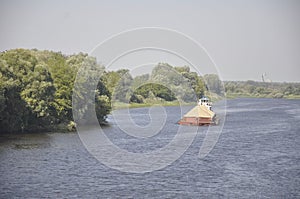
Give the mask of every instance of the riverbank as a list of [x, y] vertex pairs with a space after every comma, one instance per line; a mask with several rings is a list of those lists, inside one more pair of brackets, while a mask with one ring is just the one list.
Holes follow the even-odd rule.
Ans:
[[[150, 103], [151, 102], [145, 103], [132, 103], [114, 102], [112, 105], [112, 111], [122, 109], [131, 108], [129, 109], [136, 108], [144, 108], [154, 106], [162, 106], [166, 107], [177, 106], [195, 106], [197, 102], [182, 102], [180, 105], [179, 101], [175, 100], [176, 101], [157, 101]], [[0, 141], [1, 139], [1, 135], [7, 135], [30, 134], [34, 134], [55, 133], [71, 133], [76, 132], [75, 124], [76, 123], [73, 122], [69, 123], [64, 123], [58, 124], [55, 126], [51, 125], [48, 129], [44, 128], [43, 130], [28, 131], [20, 132], [22, 131], [17, 132], [5, 133], [5, 132], [0, 134]], [[263, 96], [241, 95], [235, 94], [236, 95], [229, 94], [231, 95], [226, 95], [226, 99], [229, 100], [234, 100], [239, 98], [242, 99], [277, 99], [279, 98], [275, 98]], [[211, 95], [212, 99], [213, 104], [222, 99], [225, 99], [218, 96], [215, 94]], [[299, 100], [300, 96], [291, 96], [282, 98], [280, 99]], [[107, 126], [109, 123], [107, 121], [99, 123], [102, 126]]]
[[[263, 95], [263, 94], [235, 93], [226, 93], [226, 97], [223, 97], [214, 93], [211, 93], [211, 94], [207, 96], [210, 98], [211, 102], [215, 103], [225, 98], [229, 100], [240, 98], [250, 98], [257, 99], [261, 98], [270, 99], [300, 99], [300, 95], [273, 95], [267, 94]], [[156, 106], [181, 106], [196, 105], [196, 102], [181, 102], [180, 104], [178, 100], [171, 101], [157, 100], [153, 101], [144, 103], [134, 103], [114, 102], [112, 105], [112, 110], [122, 109], [127, 108], [138, 108]]]
[[257, 94], [241, 93], [243, 94], [239, 93], [226, 93], [226, 98], [229, 99], [246, 98], [262, 98], [271, 99], [269, 98], [278, 99], [300, 99], [300, 95], [279, 95], [277, 94], [278, 95], [263, 94], [265, 95], [261, 94]]
[[[132, 103], [134, 102], [128, 103], [120, 102], [118, 101], [112, 102], [112, 110], [122, 109], [127, 108], [138, 108], [142, 107], [161, 106], [183, 106], [196, 105], [197, 103], [197, 101], [187, 102], [177, 100], [169, 101], [164, 100], [161, 98], [156, 98], [154, 99], [145, 99], [147, 100], [143, 103]], [[214, 93], [210, 93], [206, 95], [210, 100], [210, 101], [214, 103], [223, 99], [225, 98], [221, 96]]]
[[194, 102], [188, 102], [190, 103], [185, 102], [179, 103], [179, 101], [175, 100], [177, 101], [163, 101], [159, 102], [159, 101], [152, 103], [130, 103], [116, 102], [112, 104], [112, 110], [124, 109], [127, 108], [140, 108], [144, 107], [159, 106], [172, 106], [189, 105], [193, 105], [196, 103]]

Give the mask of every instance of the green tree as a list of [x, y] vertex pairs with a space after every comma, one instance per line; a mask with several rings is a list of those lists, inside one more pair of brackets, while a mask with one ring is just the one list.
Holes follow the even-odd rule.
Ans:
[[158, 97], [163, 99], [167, 101], [172, 101], [176, 99], [176, 98], [174, 94], [171, 90], [164, 86], [159, 84], [153, 83], [146, 83], [136, 89], [134, 93], [136, 95], [140, 95], [144, 97], [145, 98], [150, 98], [151, 95], [155, 96], [153, 97]]
[[105, 67], [100, 67], [97, 63], [95, 58], [90, 57], [86, 54], [80, 53], [75, 55], [67, 56], [56, 52], [20, 49], [16, 49], [0, 53], [0, 132], [7, 132], [29, 131], [48, 130], [55, 130], [60, 123], [65, 127], [73, 121], [72, 107], [73, 86], [78, 70], [85, 64], [89, 66], [89, 75], [87, 81], [91, 80], [96, 81], [96, 90], [91, 90], [92, 100], [85, 103], [78, 101], [79, 104], [84, 103], [80, 113], [85, 114], [86, 107], [94, 107], [99, 121], [103, 122], [111, 109], [110, 100], [110, 94], [103, 82], [99, 81], [98, 70], [103, 71]]
[[95, 109], [95, 111], [99, 122], [104, 122], [107, 114], [111, 111], [111, 96], [109, 91], [105, 85], [101, 80], [101, 78], [105, 68], [102, 66], [98, 65], [96, 59], [92, 57], [86, 57], [82, 63], [81, 67], [78, 71], [76, 79], [74, 92], [76, 91], [73, 95], [73, 113], [76, 117], [78, 119], [82, 122], [87, 124], [97, 122], [93, 118], [93, 113]]
[[120, 73], [115, 71], [104, 71], [101, 77], [102, 82], [105, 84], [111, 95], [112, 95], [121, 77]]
[[67, 57], [66, 57], [60, 53], [55, 53], [53, 52], [48, 55], [46, 62], [49, 70], [53, 79], [54, 85], [56, 90], [54, 96], [54, 106], [57, 112], [58, 116], [59, 122], [63, 122], [71, 120], [72, 116], [72, 92], [75, 76], [77, 71], [76, 69], [78, 68], [72, 68], [71, 65], [66, 63], [66, 61]]
[[17, 49], [4, 52], [0, 54], [1, 83], [0, 83], [2, 98], [2, 108], [2, 118], [0, 122], [1, 130], [6, 132], [17, 131], [23, 131], [29, 129], [43, 129], [49, 120], [46, 119], [53, 116], [53, 111], [52, 104], [54, 89], [51, 78], [44, 65], [39, 65], [37, 60], [30, 50], [21, 49]]
[[210, 92], [211, 92], [215, 93], [219, 95], [223, 95], [222, 83], [219, 78], [218, 75], [214, 74], [206, 74], [205, 76], [204, 74], [204, 79], [207, 86]]
[[[189, 67], [185, 66], [186, 67], [178, 67], [174, 68], [168, 64], [160, 63], [156, 66], [155, 66], [152, 72], [151, 76], [151, 80], [156, 83], [167, 86], [174, 94], [177, 99], [180, 100], [187, 102], [197, 101], [197, 95], [200, 95], [200, 93], [205, 89], [200, 89], [201, 85], [201, 81], [198, 77], [196, 73], [192, 73], [192, 75], [189, 71]], [[198, 94], [196, 92], [196, 87], [198, 90]]]
[[120, 78], [117, 84], [113, 93], [113, 99], [118, 101], [127, 103], [130, 102], [130, 99], [133, 93], [132, 85], [133, 81], [133, 79], [129, 72], [130, 71], [123, 69], [125, 70], [121, 70], [117, 71], [120, 76]]
[[144, 75], [136, 76], [133, 80], [132, 86], [133, 90], [134, 90], [139, 87], [142, 86], [142, 85], [147, 83], [150, 78], [150, 75], [148, 74], [142, 74]]

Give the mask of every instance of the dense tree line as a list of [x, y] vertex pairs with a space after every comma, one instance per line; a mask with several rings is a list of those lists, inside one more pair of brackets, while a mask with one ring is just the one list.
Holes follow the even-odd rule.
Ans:
[[[18, 49], [0, 52], [0, 132], [15, 132], [49, 130], [54, 130], [58, 128], [66, 128], [73, 129], [74, 125], [72, 114], [72, 93], [75, 78], [78, 70], [85, 61], [92, 66], [98, 67], [95, 59], [90, 57], [86, 54], [81, 53], [74, 55], [66, 56], [58, 52]], [[96, 96], [97, 115], [100, 122], [104, 121], [106, 116], [110, 110], [110, 95], [100, 86], [105, 87], [100, 80]]]
[[190, 102], [195, 101], [207, 91], [202, 77], [198, 76], [196, 72], [191, 72], [189, 66], [175, 67], [165, 63], [160, 63], [155, 66], [150, 74], [145, 74], [137, 76], [133, 78], [128, 70], [121, 69], [123, 70], [105, 72], [102, 78], [105, 83], [112, 94], [113, 101], [118, 101], [126, 103], [151, 103], [165, 101], [171, 101], [178, 100], [186, 102]]
[[[234, 97], [255, 97], [292, 98], [300, 96], [300, 83], [270, 83], [250, 81], [241, 82], [231, 81], [222, 82], [216, 74], [209, 74], [200, 77], [196, 72], [191, 72], [189, 66], [174, 67], [166, 63], [160, 63], [155, 66], [150, 74], [145, 74], [133, 77], [127, 69], [121, 69], [117, 71], [105, 71], [104, 67], [97, 64], [97, 60], [83, 53], [66, 56], [59, 52], [19, 49], [0, 52], [0, 132], [10, 132], [43, 131], [74, 129], [73, 113], [84, 122], [92, 121], [87, 110], [95, 109], [96, 114], [99, 122], [104, 122], [112, 106], [110, 102], [150, 104], [164, 102], [171, 102], [176, 100], [184, 102], [196, 102], [199, 97], [207, 95]], [[76, 111], [71, 110], [75, 103]], [[95, 82], [96, 88], [92, 87]], [[74, 85], [75, 79], [78, 83]], [[76, 96], [72, 101], [72, 96]]]
[[259, 97], [280, 98], [300, 98], [300, 83], [289, 83], [267, 82], [259, 82], [248, 80], [250, 81], [226, 81], [224, 82], [226, 94], [229, 97]]

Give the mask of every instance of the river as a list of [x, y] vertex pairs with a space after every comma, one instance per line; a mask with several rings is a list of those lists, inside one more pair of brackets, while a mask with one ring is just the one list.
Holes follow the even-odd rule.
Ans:
[[[172, 163], [160, 169], [144, 173], [123, 172], [112, 168], [102, 163], [89, 153], [82, 143], [77, 133], [40, 133], [5, 135], [0, 136], [0, 198], [154, 198], [268, 198], [300, 198], [300, 100], [270, 99], [235, 99], [227, 101], [227, 113], [224, 127], [216, 144], [207, 156], [201, 159], [197, 156], [208, 127], [200, 127], [194, 139], [182, 156]], [[120, 131], [111, 114], [108, 119], [110, 125], [103, 128], [104, 134], [116, 145], [125, 150], [135, 153], [142, 153], [164, 147], [176, 134], [179, 107], [164, 107], [168, 117], [165, 120], [165, 125], [158, 134], [148, 138], [135, 138]], [[149, 124], [148, 108], [139, 108], [130, 110], [131, 115], [137, 124], [141, 126]], [[115, 114], [121, 115], [123, 110], [118, 110]], [[183, 110], [189, 110], [189, 106]]]

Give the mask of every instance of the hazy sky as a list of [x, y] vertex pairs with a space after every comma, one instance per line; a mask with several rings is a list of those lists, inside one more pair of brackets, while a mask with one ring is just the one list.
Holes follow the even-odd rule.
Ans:
[[200, 1], [164, 1], [160, 0], [142, 1], [75, 1], [51, 0], [47, 1], [35, 0], [0, 0], [0, 51], [16, 48], [33, 48], [60, 51], [66, 54], [82, 52], [89, 52], [98, 44], [112, 35], [129, 29], [143, 27], [162, 27], [177, 30], [193, 38], [204, 46], [216, 63], [221, 75], [224, 80], [261, 80], [261, 74], [266, 72], [269, 79], [276, 81], [295, 81], [300, 82], [300, 1], [296, 0], [252, 0], [246, 1], [240, 0], [218, 1], [214, 0]]

